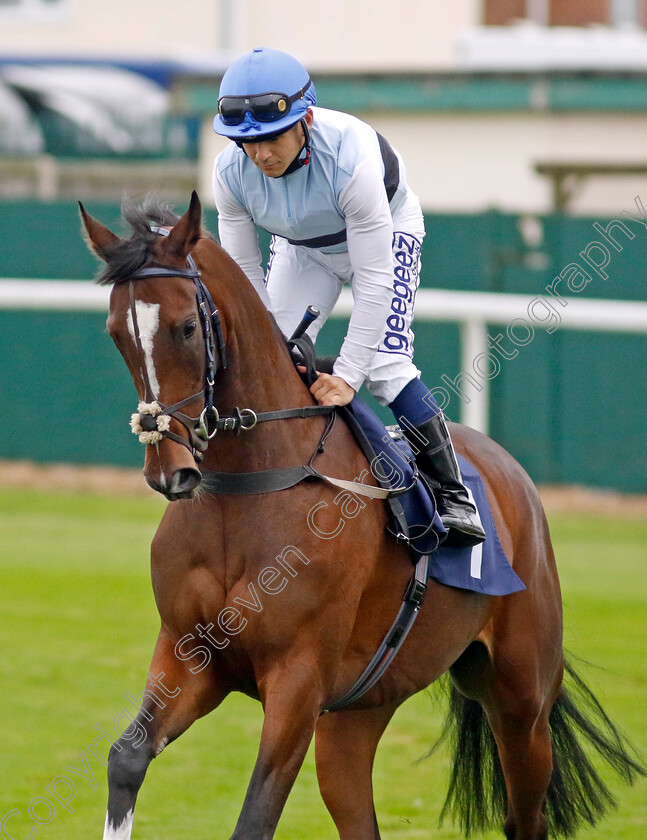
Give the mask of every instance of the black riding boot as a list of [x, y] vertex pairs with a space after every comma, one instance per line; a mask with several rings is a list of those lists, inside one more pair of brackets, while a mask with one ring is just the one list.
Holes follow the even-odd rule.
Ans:
[[477, 544], [486, 538], [477, 509], [471, 501], [463, 482], [451, 439], [444, 417], [441, 413], [420, 425], [404, 431], [409, 442], [417, 456], [417, 460], [421, 470], [438, 483], [437, 500], [440, 518], [448, 531], [447, 544], [468, 546]]

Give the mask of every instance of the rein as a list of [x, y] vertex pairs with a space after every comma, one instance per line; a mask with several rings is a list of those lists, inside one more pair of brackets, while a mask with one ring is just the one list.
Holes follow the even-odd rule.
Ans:
[[[144, 353], [137, 316], [134, 282], [139, 279], [162, 277], [180, 277], [189, 279], [194, 283], [205, 349], [205, 385], [202, 390], [171, 405], [164, 404], [154, 396], [145, 364], [140, 367], [145, 388], [145, 400], [140, 402], [130, 421], [131, 428], [143, 444], [154, 445], [167, 438], [188, 448], [197, 462], [201, 461], [209, 442], [218, 431], [249, 432], [259, 423], [288, 419], [332, 415], [327, 425], [308, 465], [246, 473], [221, 473], [204, 470], [202, 487], [212, 493], [255, 494], [287, 489], [310, 477], [320, 479], [331, 485], [374, 499], [386, 499], [408, 491], [410, 487], [397, 488], [377, 487], [324, 475], [313, 468], [314, 459], [323, 451], [325, 440], [334, 425], [336, 414], [335, 407], [316, 405], [262, 412], [236, 407], [233, 415], [221, 416], [214, 404], [215, 376], [219, 367], [227, 368], [226, 346], [219, 313], [191, 254], [188, 254], [186, 269], [160, 265], [145, 267], [135, 272], [129, 282], [130, 309], [138, 355], [143, 359]], [[304, 335], [295, 335], [287, 344], [301, 353], [311, 380], [316, 378], [313, 343]], [[204, 398], [204, 408], [198, 417], [191, 417], [180, 410], [200, 398]], [[189, 441], [170, 430], [170, 419], [175, 419], [187, 429]], [[170, 231], [156, 227], [150, 230], [166, 237]], [[307, 319], [302, 325], [307, 328]]]
[[[330, 419], [325, 428], [314, 452], [308, 464], [250, 472], [224, 473], [203, 469], [201, 488], [213, 494], [252, 495], [268, 493], [291, 488], [309, 478], [320, 480], [332, 486], [374, 499], [386, 500], [410, 491], [417, 481], [417, 470], [411, 485], [395, 488], [388, 486], [375, 486], [329, 476], [318, 471], [314, 465], [315, 459], [324, 452], [326, 439], [332, 430], [338, 416], [337, 412], [332, 410]], [[302, 409], [289, 409], [281, 413], [302, 411]], [[276, 414], [280, 412], [268, 412], [265, 414]], [[270, 417], [267, 419], [283, 419], [276, 417]], [[303, 416], [297, 413], [289, 416]], [[312, 408], [325, 408], [314, 405]]]

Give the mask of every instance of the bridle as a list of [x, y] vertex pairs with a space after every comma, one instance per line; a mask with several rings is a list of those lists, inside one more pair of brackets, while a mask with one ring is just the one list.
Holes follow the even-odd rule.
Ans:
[[[221, 416], [214, 404], [215, 377], [218, 370], [227, 367], [227, 355], [220, 316], [209, 291], [201, 279], [201, 274], [191, 254], [188, 254], [186, 269], [156, 264], [141, 268], [132, 274], [129, 283], [130, 310], [136, 347], [141, 359], [145, 356], [137, 317], [134, 284], [135, 280], [159, 277], [177, 277], [189, 279], [194, 283], [205, 352], [205, 376], [203, 389], [171, 405], [166, 405], [154, 396], [145, 363], [141, 365], [145, 394], [145, 399], [139, 403], [137, 412], [132, 415], [130, 423], [132, 430], [143, 444], [157, 444], [165, 437], [186, 447], [199, 464], [211, 440], [218, 431], [249, 431], [262, 422], [293, 418], [302, 418], [334, 414], [334, 407], [314, 405], [271, 411], [257, 412], [252, 409], [235, 407], [233, 415]], [[204, 406], [198, 418], [189, 416], [180, 410], [198, 399], [204, 399]], [[175, 419], [187, 429], [189, 440], [170, 431], [170, 419]], [[170, 231], [164, 228], [152, 227], [151, 232], [167, 237]], [[314, 354], [312, 359], [314, 371]]]
[[[153, 393], [146, 365], [141, 365], [145, 394], [144, 401], [139, 403], [138, 412], [132, 415], [131, 427], [143, 443], [157, 443], [164, 437], [179, 443], [189, 449], [196, 460], [200, 461], [205, 450], [218, 429], [219, 414], [214, 405], [214, 388], [217, 369], [227, 367], [226, 347], [219, 313], [207, 288], [201, 279], [201, 274], [191, 254], [187, 258], [187, 269], [160, 265], [154, 265], [141, 268], [132, 275], [129, 284], [129, 301], [136, 347], [140, 358], [145, 357], [137, 318], [134, 280], [163, 277], [179, 277], [191, 280], [195, 287], [197, 305], [205, 353], [205, 368], [204, 387], [199, 391], [171, 405], [163, 404]], [[191, 417], [180, 410], [198, 399], [204, 399], [203, 409], [198, 417]], [[186, 428], [189, 435], [189, 440], [169, 430], [170, 418], [177, 420]], [[240, 427], [247, 429], [254, 425], [254, 417], [250, 422], [244, 414]], [[152, 228], [152, 232], [167, 236], [169, 231], [163, 228]]]

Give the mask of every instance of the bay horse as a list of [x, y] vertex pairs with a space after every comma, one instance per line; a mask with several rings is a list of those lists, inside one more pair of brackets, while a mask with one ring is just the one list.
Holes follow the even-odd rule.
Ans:
[[455, 424], [451, 429], [457, 448], [481, 473], [503, 549], [527, 589], [504, 597], [491, 597], [430, 581], [427, 598], [416, 623], [387, 673], [352, 706], [325, 713], [354, 683], [382, 640], [413, 569], [410, 550], [387, 534], [387, 507], [313, 479], [273, 492], [204, 492], [201, 470], [223, 473], [233, 482], [310, 463], [316, 452], [320, 471], [349, 481], [367, 473], [367, 461], [346, 425], [317, 410], [279, 330], [241, 269], [202, 228], [200, 201], [195, 193], [181, 219], [161, 204], [123, 210], [133, 232], [120, 239], [81, 208], [87, 243], [106, 264], [98, 282], [112, 285], [107, 328], [130, 371], [141, 401], [132, 426], [146, 445], [144, 472], [147, 483], [170, 500], [151, 546], [152, 584], [161, 624], [138, 716], [109, 751], [109, 794], [104, 840], [130, 840], [137, 795], [150, 761], [200, 717], [214, 710], [232, 690], [259, 699], [265, 709], [259, 751], [232, 840], [271, 840], [283, 808], [314, 735], [318, 786], [342, 840], [379, 840], [370, 774], [379, 740], [400, 703], [449, 672], [451, 691], [447, 731], [453, 731], [457, 749], [445, 810], [457, 817], [467, 835], [501, 823], [507, 840], [546, 840], [548, 833], [573, 834], [581, 822], [595, 823], [613, 799], [575, 736], [578, 731], [630, 782], [645, 771], [583, 683], [577, 704], [563, 686], [562, 611], [559, 583], [547, 522], [535, 486], [514, 458], [485, 435]]

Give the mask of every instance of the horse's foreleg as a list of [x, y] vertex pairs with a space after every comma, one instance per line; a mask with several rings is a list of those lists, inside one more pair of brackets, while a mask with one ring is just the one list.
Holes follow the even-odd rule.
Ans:
[[299, 771], [312, 738], [322, 703], [322, 694], [319, 675], [310, 665], [294, 659], [287, 668], [284, 663], [279, 664], [269, 676], [263, 679], [259, 685], [265, 714], [258, 754], [239, 819], [231, 840], [270, 840], [273, 836], [288, 795]]
[[108, 806], [103, 840], [130, 840], [135, 802], [150, 762], [172, 741], [181, 735], [197, 718], [209, 712], [219, 704], [228, 692], [217, 680], [211, 667], [195, 673], [190, 672], [189, 663], [181, 662], [175, 655], [172, 640], [162, 631], [157, 640], [146, 688], [141, 697], [141, 707], [134, 722], [112, 746], [108, 760], [108, 781], [109, 787]]
[[341, 840], [379, 840], [380, 836], [373, 801], [372, 774], [374, 758], [378, 743], [398, 705], [393, 705], [369, 710], [336, 712], [321, 717], [316, 728], [316, 764], [320, 790], [325, 803], [335, 823]]

